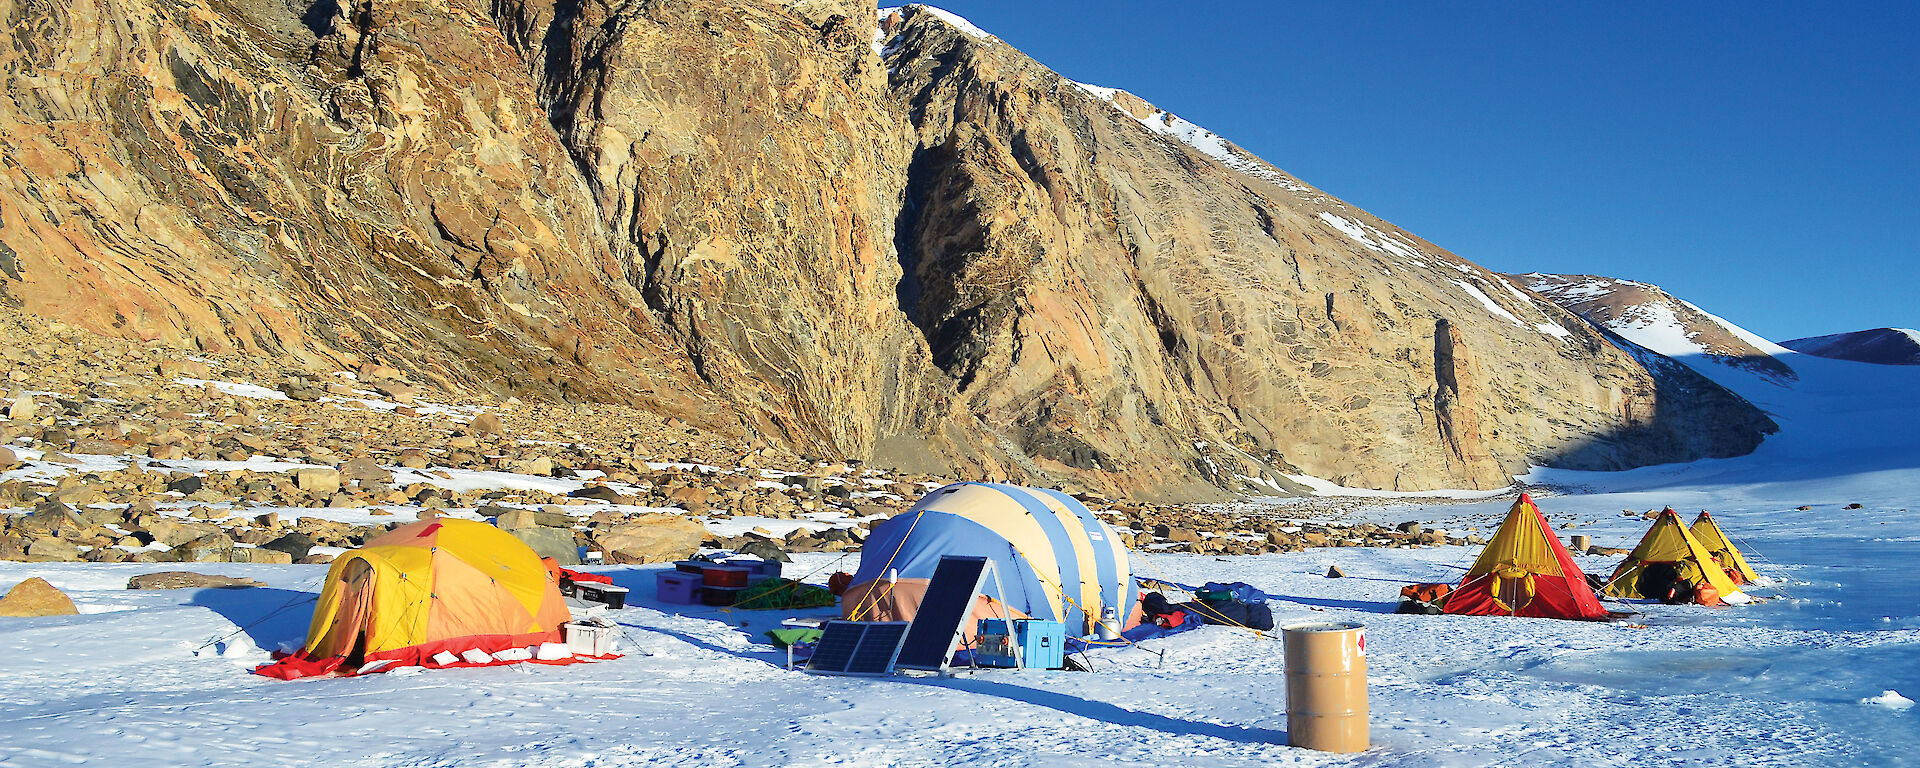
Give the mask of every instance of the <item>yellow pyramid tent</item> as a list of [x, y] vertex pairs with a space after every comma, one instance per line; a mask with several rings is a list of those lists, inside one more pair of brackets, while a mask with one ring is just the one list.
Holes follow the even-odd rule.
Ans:
[[1712, 605], [1749, 602], [1746, 597], [1715, 562], [1710, 552], [1694, 538], [1671, 507], [1663, 510], [1640, 542], [1613, 574], [1604, 591], [1608, 595], [1627, 598], [1668, 599], [1670, 586], [1683, 583], [1698, 591], [1703, 587], [1711, 587], [1715, 599], [1701, 602]]
[[1586, 577], [1559, 540], [1530, 495], [1523, 493], [1510, 509], [1506, 519], [1459, 584], [1446, 598], [1443, 609], [1448, 614], [1553, 618], [1583, 620], [1607, 620], [1608, 614], [1587, 582]]
[[1690, 526], [1689, 532], [1715, 559], [1736, 585], [1742, 585], [1759, 581], [1759, 577], [1741, 553], [1724, 533], [1715, 520], [1708, 512], [1702, 511]]

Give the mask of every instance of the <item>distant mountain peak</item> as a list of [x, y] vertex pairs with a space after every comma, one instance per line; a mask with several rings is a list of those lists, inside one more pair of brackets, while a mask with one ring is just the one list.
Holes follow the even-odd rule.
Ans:
[[1676, 359], [1702, 357], [1722, 365], [1752, 372], [1782, 386], [1798, 381], [1797, 373], [1776, 356], [1791, 351], [1718, 317], [1651, 284], [1606, 276], [1535, 273], [1514, 276], [1534, 291], [1588, 320], [1648, 349]]
[[1898, 328], [1878, 328], [1859, 331], [1803, 338], [1782, 342], [1782, 346], [1804, 354], [1833, 359], [1888, 365], [1920, 365], [1920, 331]]

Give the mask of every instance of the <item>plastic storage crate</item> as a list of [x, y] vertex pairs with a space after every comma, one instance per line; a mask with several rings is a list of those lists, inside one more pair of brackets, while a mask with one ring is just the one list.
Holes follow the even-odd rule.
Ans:
[[686, 605], [699, 603], [702, 580], [699, 575], [676, 571], [666, 571], [656, 574], [658, 598], [663, 603]]
[[567, 648], [577, 655], [594, 656], [604, 656], [613, 652], [616, 646], [615, 637], [616, 627], [611, 623], [593, 619], [587, 619], [569, 622], [563, 626]]
[[577, 598], [584, 601], [600, 603], [611, 609], [624, 609], [628, 588], [605, 583], [583, 581], [574, 583], [574, 593]]
[[[1016, 619], [1009, 633], [1004, 619], [980, 619], [977, 628], [978, 643], [974, 652], [975, 663], [981, 666], [996, 667], [1013, 667], [1022, 662], [1026, 668], [1043, 669], [1059, 669], [1064, 667], [1064, 625], [1060, 622], [1031, 619]], [[1020, 657], [1017, 661], [1012, 652], [1012, 645], [1018, 645]], [[997, 638], [1008, 638], [1005, 643]]]

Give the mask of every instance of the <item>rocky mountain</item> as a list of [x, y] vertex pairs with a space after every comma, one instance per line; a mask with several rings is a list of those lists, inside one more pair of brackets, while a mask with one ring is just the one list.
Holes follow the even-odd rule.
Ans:
[[1681, 358], [1700, 358], [1709, 362], [1756, 373], [1777, 383], [1786, 384], [1797, 381], [1797, 374], [1774, 354], [1788, 351], [1653, 285], [1610, 277], [1531, 273], [1514, 276], [1530, 289], [1590, 321], [1659, 354]]
[[0, 0], [6, 94], [0, 120], [0, 303], [86, 329], [172, 347], [273, 356], [292, 373], [378, 363], [436, 384], [552, 401], [617, 402], [678, 417], [711, 434], [903, 467], [1185, 498], [1289, 489], [1288, 474], [1375, 488], [1495, 487], [1531, 462], [1599, 470], [1749, 452], [1773, 425], [1747, 403], [1708, 383], [1688, 381], [1534, 293], [1307, 185], [1223, 139], [1125, 92], [1071, 82], [963, 20], [921, 5], [883, 11], [849, 0], [372, 0], [67, 0]]
[[1888, 365], [1920, 365], [1920, 331], [1894, 328], [1881, 328], [1852, 332], [1804, 338], [1782, 342], [1781, 346], [1806, 354], [1827, 358]]

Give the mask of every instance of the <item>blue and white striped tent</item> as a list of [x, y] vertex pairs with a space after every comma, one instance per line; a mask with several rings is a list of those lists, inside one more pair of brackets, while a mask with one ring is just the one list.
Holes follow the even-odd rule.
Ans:
[[[1104, 609], [1111, 607], [1123, 628], [1132, 624], [1139, 594], [1126, 549], [1113, 530], [1076, 500], [1058, 491], [995, 483], [957, 483], [932, 491], [907, 511], [877, 525], [863, 547], [860, 565], [842, 599], [843, 616], [857, 620], [911, 620], [942, 555], [981, 556], [991, 559], [1007, 594], [1001, 595], [991, 579], [985, 587], [988, 600], [1001, 602], [1017, 615], [1063, 622], [1070, 634], [1089, 635]], [[977, 617], [999, 616], [1000, 610], [984, 599], [974, 612]]]

